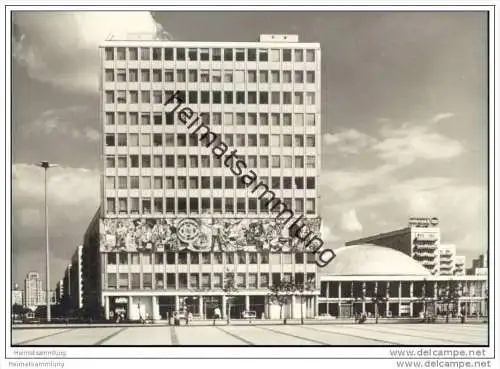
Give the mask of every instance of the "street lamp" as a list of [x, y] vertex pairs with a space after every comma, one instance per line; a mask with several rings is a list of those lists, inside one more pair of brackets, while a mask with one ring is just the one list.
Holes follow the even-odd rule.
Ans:
[[44, 169], [44, 198], [45, 220], [45, 237], [46, 259], [46, 314], [47, 322], [51, 321], [50, 296], [50, 276], [49, 253], [49, 242], [48, 219], [48, 214], [47, 191], [47, 170], [52, 167], [56, 167], [56, 164], [51, 164], [47, 161], [43, 161], [36, 164], [36, 165]]

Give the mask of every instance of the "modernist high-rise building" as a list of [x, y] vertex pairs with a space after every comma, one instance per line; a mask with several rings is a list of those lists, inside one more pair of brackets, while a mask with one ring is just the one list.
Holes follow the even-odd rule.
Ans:
[[416, 260], [429, 270], [431, 274], [438, 275], [440, 271], [439, 252], [438, 252], [441, 236], [440, 237], [439, 219], [435, 217], [411, 217], [407, 227], [393, 231], [370, 236], [355, 240], [350, 241], [345, 243], [346, 246], [366, 244], [371, 244], [388, 247], [402, 252], [410, 256]]
[[122, 312], [132, 319], [147, 317], [161, 319], [174, 310], [188, 309], [195, 316], [210, 317], [217, 306], [226, 315], [227, 299], [231, 295], [230, 316], [241, 317], [243, 311], [255, 311], [258, 317], [279, 317], [279, 307], [268, 297], [270, 286], [284, 280], [307, 286], [306, 298], [292, 297], [286, 315], [298, 317], [302, 310], [306, 316], [316, 316], [319, 285], [312, 239], [319, 239], [318, 180], [320, 171], [321, 105], [321, 52], [319, 43], [301, 43], [296, 35], [262, 35], [256, 42], [191, 42], [162, 40], [136, 35], [123, 38], [111, 37], [101, 47], [102, 200], [100, 210], [86, 233], [84, 244], [84, 265], [97, 264], [101, 273], [95, 279], [101, 293], [89, 299], [102, 305], [105, 316]]
[[45, 303], [46, 299], [44, 295], [45, 291], [43, 290], [42, 281], [38, 272], [29, 272], [25, 280], [25, 286], [24, 290], [25, 292], [24, 299], [25, 297], [24, 305], [28, 307], [35, 307], [44, 303]]

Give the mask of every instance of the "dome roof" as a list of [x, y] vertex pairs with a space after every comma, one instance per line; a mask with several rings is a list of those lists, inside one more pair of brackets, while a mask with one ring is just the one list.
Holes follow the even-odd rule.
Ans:
[[430, 272], [423, 266], [409, 256], [399, 251], [390, 248], [367, 244], [342, 247], [334, 250], [336, 257], [326, 266], [320, 269], [320, 273], [324, 275], [353, 276], [395, 275], [405, 275], [412, 276], [417, 275], [421, 276], [430, 275]]

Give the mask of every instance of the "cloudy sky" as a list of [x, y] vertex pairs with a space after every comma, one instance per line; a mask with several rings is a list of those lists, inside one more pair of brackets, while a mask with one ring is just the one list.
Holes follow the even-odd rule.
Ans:
[[334, 249], [355, 238], [404, 227], [410, 215], [437, 216], [441, 218], [442, 242], [456, 244], [459, 252], [470, 260], [486, 250], [487, 194], [487, 15], [479, 12], [403, 12], [322, 12], [240, 12], [16, 13], [13, 18], [12, 41], [13, 109], [12, 113], [13, 207], [12, 220], [13, 282], [21, 283], [29, 270], [37, 270], [44, 276], [43, 172], [32, 164], [42, 159], [60, 163], [60, 168], [51, 169], [49, 184], [52, 285], [58, 280], [98, 206], [99, 199], [98, 160], [98, 62], [97, 45], [112, 32], [153, 32], [159, 24], [177, 40], [257, 41], [259, 33], [295, 33], [305, 42], [321, 42], [323, 57], [323, 141], [321, 210], [325, 229], [323, 236]]

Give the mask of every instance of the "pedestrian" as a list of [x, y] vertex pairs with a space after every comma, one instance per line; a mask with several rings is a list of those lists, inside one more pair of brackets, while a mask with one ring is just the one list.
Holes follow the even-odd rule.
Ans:
[[214, 315], [215, 319], [221, 319], [221, 309], [220, 311], [219, 307], [216, 307], [214, 311]]

